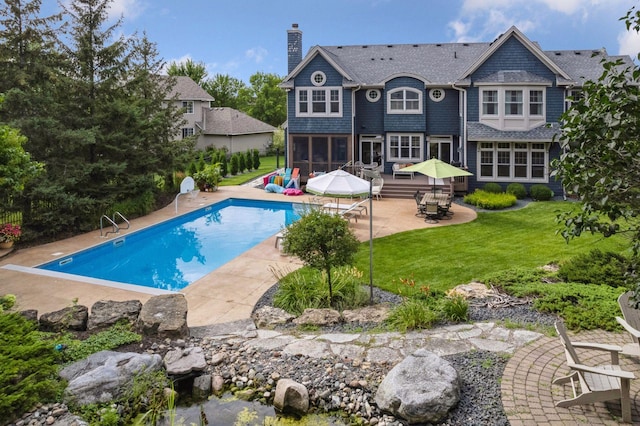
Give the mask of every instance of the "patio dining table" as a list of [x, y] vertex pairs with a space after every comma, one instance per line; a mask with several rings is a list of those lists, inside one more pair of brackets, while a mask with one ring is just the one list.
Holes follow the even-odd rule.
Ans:
[[449, 203], [450, 195], [442, 193], [438, 193], [426, 192], [421, 200], [421, 204], [432, 203], [438, 203], [438, 205], [442, 207], [446, 207]]

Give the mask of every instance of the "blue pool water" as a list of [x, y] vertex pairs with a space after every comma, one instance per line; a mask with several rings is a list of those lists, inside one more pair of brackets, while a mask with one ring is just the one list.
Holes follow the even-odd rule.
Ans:
[[180, 290], [273, 235], [300, 217], [295, 203], [238, 199], [229, 199], [210, 206], [128, 235], [116, 238], [92, 248], [39, 266], [43, 269], [118, 282], [174, 291]]

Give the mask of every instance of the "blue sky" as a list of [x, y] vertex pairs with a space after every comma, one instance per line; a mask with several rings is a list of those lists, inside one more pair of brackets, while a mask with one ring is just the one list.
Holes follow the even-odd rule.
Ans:
[[[123, 16], [122, 35], [145, 31], [150, 40], [156, 43], [161, 56], [166, 62], [190, 60], [206, 63], [210, 78], [215, 74], [226, 74], [247, 82], [252, 74], [259, 72], [275, 73], [282, 76], [287, 73], [286, 32], [296, 22], [303, 33], [303, 52], [316, 45], [400, 44], [489, 41], [515, 24], [530, 40], [538, 42], [544, 50], [607, 48], [608, 54], [626, 54], [635, 59], [640, 49], [640, 37], [634, 33], [627, 33], [624, 23], [617, 20], [633, 6], [640, 7], [640, 0], [321, 0], [114, 0], [111, 10], [112, 17]], [[53, 0], [44, 0], [43, 12], [55, 12]]]

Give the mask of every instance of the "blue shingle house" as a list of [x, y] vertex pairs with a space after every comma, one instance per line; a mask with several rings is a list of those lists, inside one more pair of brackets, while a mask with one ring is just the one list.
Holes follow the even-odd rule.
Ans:
[[[596, 80], [602, 72], [601, 60], [617, 59], [603, 50], [544, 51], [514, 26], [491, 42], [384, 45], [314, 46], [302, 57], [302, 32], [295, 23], [287, 32], [288, 50], [288, 74], [280, 85], [288, 92], [288, 116], [286, 130], [287, 165], [299, 168], [302, 177], [312, 172], [334, 170], [349, 162], [371, 163], [378, 160], [384, 173], [391, 174], [394, 163], [415, 163], [434, 157], [468, 169], [473, 175], [467, 184], [470, 192], [488, 182], [500, 183], [504, 189], [509, 182], [520, 182], [527, 187], [539, 183], [547, 185], [558, 195], [562, 190], [561, 183], [550, 177], [549, 161], [560, 154], [560, 146], [552, 140], [559, 131], [559, 119], [586, 80]], [[622, 57], [631, 66], [631, 57]]]

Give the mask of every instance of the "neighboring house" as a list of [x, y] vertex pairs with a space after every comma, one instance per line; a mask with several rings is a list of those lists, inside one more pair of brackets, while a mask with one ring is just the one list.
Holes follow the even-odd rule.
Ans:
[[[380, 156], [385, 173], [391, 173], [393, 163], [415, 163], [434, 157], [469, 169], [473, 174], [469, 181], [469, 191], [491, 182], [497, 182], [505, 188], [509, 182], [520, 182], [527, 186], [538, 183], [546, 184], [558, 194], [562, 191], [561, 184], [550, 177], [549, 161], [560, 154], [560, 146], [552, 140], [559, 131], [559, 118], [586, 80], [596, 80], [602, 71], [601, 60], [613, 58], [603, 50], [544, 51], [514, 26], [490, 43], [447, 43], [395, 45], [315, 46], [302, 58], [302, 33], [295, 24], [288, 32], [288, 74], [280, 86], [288, 92], [287, 165], [300, 168], [302, 177], [313, 171], [327, 171], [336, 169], [349, 161], [370, 163]], [[631, 66], [631, 57], [621, 57]]]
[[220, 148], [226, 147], [229, 153], [244, 152], [249, 149], [258, 149], [262, 155], [266, 152], [266, 148], [272, 141], [274, 132], [276, 128], [232, 108], [220, 107], [213, 108], [209, 105], [215, 99], [189, 77], [183, 76], [178, 76], [174, 87], [168, 98], [174, 99], [179, 108], [183, 109], [186, 122], [176, 138], [183, 138], [196, 135], [196, 149], [204, 149], [209, 146]]

